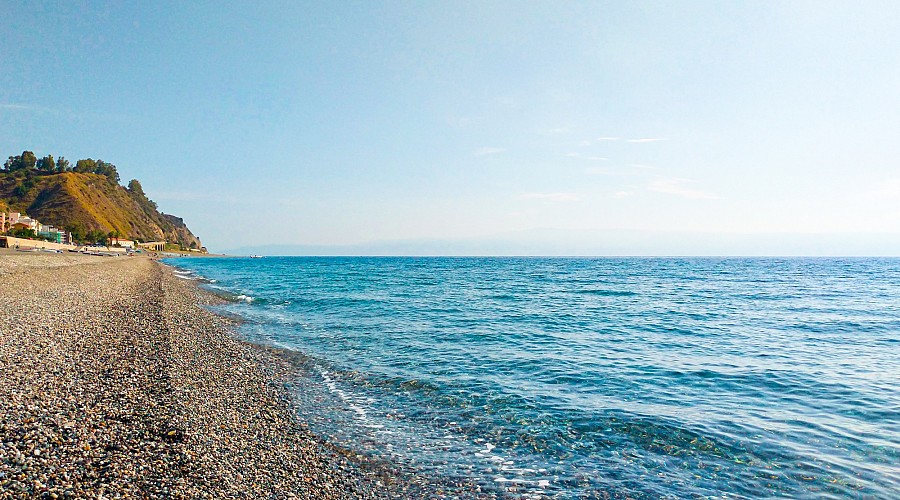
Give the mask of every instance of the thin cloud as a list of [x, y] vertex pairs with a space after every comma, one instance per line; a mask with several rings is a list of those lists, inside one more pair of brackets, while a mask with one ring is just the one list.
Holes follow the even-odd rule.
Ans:
[[604, 136], [602, 137], [598, 137], [595, 141], [602, 142], [609, 142], [619, 141], [623, 140], [619, 137], [608, 136]]
[[557, 192], [552, 193], [525, 193], [520, 195], [520, 199], [527, 200], [536, 200], [558, 202], [576, 202], [581, 200], [581, 196], [577, 193]]
[[647, 170], [659, 170], [659, 167], [652, 166], [643, 164], [631, 164], [631, 167], [636, 169]]
[[632, 143], [648, 143], [666, 141], [669, 139], [667, 138], [639, 138], [635, 139], [629, 139], [625, 142]]
[[591, 161], [606, 161], [609, 159], [605, 157], [583, 155], [575, 152], [565, 154], [566, 157], [575, 158]]
[[37, 112], [44, 113], [60, 113], [57, 110], [45, 107], [25, 104], [6, 103], [4, 104], [0, 104], [0, 110], [25, 111]]
[[506, 151], [506, 148], [492, 147], [482, 147], [477, 150], [474, 153], [475, 156], [483, 156], [501, 153]]
[[697, 189], [691, 188], [689, 185], [697, 182], [689, 179], [671, 178], [657, 178], [650, 182], [646, 189], [650, 191], [668, 194], [690, 199], [707, 199], [707, 200], [720, 199], [716, 195]]
[[618, 191], [613, 194], [614, 198], [618, 199], [622, 199], [630, 197], [634, 195], [635, 194], [631, 191]]

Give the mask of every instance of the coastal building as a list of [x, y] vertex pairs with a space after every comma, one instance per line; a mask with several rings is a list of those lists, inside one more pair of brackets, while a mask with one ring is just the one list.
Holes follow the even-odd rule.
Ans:
[[12, 214], [17, 216], [15, 222], [13, 223], [13, 227], [18, 228], [32, 229], [36, 232], [38, 231], [40, 223], [36, 220], [25, 215], [20, 215], [17, 213]]
[[135, 241], [121, 238], [114, 237], [110, 238], [110, 242], [111, 246], [118, 246], [126, 248], [135, 248], [136, 244]]
[[148, 242], [138, 243], [137, 246], [148, 250], [159, 251], [165, 251], [166, 241], [157, 241], [155, 242]]
[[[37, 233], [40, 236], [48, 239], [48, 241], [59, 243], [67, 243], [67, 238], [65, 238], [65, 233], [57, 230], [51, 226], [45, 226], [45, 230], [43, 230]], [[53, 229], [51, 230], [46, 230], [48, 227]]]
[[62, 230], [52, 225], [46, 225], [41, 223], [37, 220], [17, 212], [0, 212], [0, 233], [6, 234], [10, 231], [24, 229], [33, 230], [37, 236], [44, 238], [48, 241], [61, 244], [70, 245], [74, 243], [71, 233]]

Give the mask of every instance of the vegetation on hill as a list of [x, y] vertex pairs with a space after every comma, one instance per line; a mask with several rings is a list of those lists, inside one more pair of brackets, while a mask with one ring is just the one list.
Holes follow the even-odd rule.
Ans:
[[156, 204], [148, 198], [137, 180], [130, 180], [127, 188], [119, 185], [119, 176], [116, 166], [103, 160], [79, 159], [73, 167], [63, 156], [56, 161], [50, 154], [39, 159], [29, 150], [19, 155], [9, 157], [0, 173], [0, 210], [26, 213], [42, 222], [70, 231], [79, 240], [87, 241], [98, 234], [109, 234], [139, 241], [168, 241], [185, 249], [201, 247], [201, 242], [187, 227], [180, 218], [159, 212]]

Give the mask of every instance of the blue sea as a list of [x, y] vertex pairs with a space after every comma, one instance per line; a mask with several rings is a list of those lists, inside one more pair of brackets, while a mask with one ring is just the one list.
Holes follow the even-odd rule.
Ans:
[[339, 446], [444, 484], [473, 484], [486, 496], [505, 498], [900, 498], [900, 259], [702, 258], [268, 258], [169, 259], [182, 278], [193, 279], [230, 300], [217, 311], [243, 318], [239, 332], [245, 339], [296, 353], [298, 378], [291, 387], [299, 403], [297, 411], [313, 432]]

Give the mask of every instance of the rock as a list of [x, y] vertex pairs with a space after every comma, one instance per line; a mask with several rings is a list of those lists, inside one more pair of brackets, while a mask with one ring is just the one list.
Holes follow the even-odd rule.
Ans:
[[[233, 324], [200, 306], [218, 300], [198, 290], [192, 283], [174, 278], [168, 269], [147, 259], [72, 258], [66, 267], [45, 265], [44, 259], [30, 267], [10, 268], [5, 255], [0, 261], [0, 303], [18, 306], [0, 308], [0, 459], [0, 497], [24, 498], [38, 496], [73, 498], [129, 497], [148, 498], [316, 498], [329, 499], [429, 497], [402, 490], [410, 486], [400, 479], [378, 484], [352, 462], [340, 468], [340, 456], [296, 420], [283, 380], [273, 378], [290, 374], [265, 349], [239, 341], [231, 329]], [[397, 474], [385, 469], [384, 476]]]

